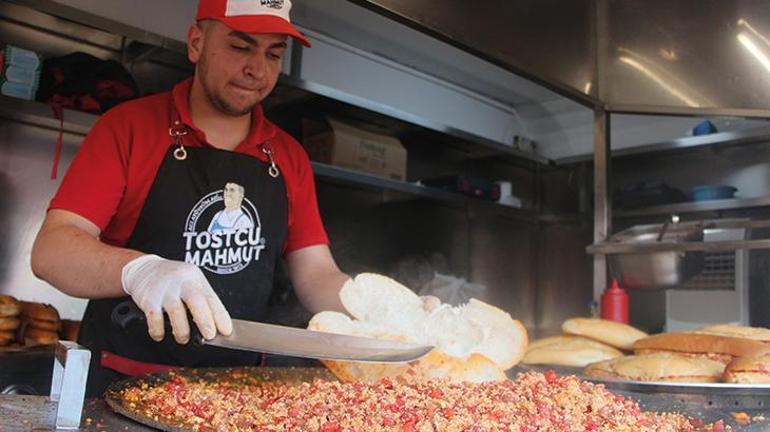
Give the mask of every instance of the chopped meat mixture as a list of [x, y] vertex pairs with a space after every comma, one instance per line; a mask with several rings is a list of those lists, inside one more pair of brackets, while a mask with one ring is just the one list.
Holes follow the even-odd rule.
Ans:
[[443, 381], [410, 378], [394, 380], [384, 379], [375, 384], [351, 383], [318, 380], [293, 384], [258, 380], [245, 374], [234, 373], [230, 380], [214, 382], [175, 375], [168, 381], [158, 385], [144, 384], [123, 390], [119, 396], [126, 408], [142, 416], [195, 431], [299, 431], [346, 432], [382, 431], [417, 432], [440, 431], [452, 432], [539, 431], [659, 431], [722, 431], [726, 429], [721, 422], [705, 426], [701, 420], [674, 413], [643, 412], [634, 401], [612, 393], [601, 385], [582, 381], [573, 376], [558, 376], [551, 372], [545, 374], [530, 372], [519, 375], [516, 380], [478, 384], [455, 384]]

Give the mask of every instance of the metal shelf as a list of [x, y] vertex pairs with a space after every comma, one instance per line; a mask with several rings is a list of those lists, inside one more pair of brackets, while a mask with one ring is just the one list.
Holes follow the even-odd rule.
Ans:
[[620, 218], [641, 217], [645, 216], [679, 214], [696, 213], [715, 211], [747, 209], [770, 206], [770, 196], [750, 198], [740, 198], [717, 200], [694, 202], [687, 202], [655, 206], [636, 210], [620, 211], [615, 212], [614, 216]]
[[[0, 95], [0, 118], [8, 119], [20, 122], [58, 131], [62, 126], [59, 120], [55, 119], [52, 109], [49, 105], [39, 102], [26, 100]], [[99, 117], [99, 116], [74, 110], [64, 109], [64, 116], [63, 131], [85, 136]]]
[[143, 44], [168, 50], [186, 56], [187, 52], [186, 43], [105, 18], [89, 12], [85, 9], [66, 5], [54, 0], [8, 0], [11, 2], [30, 7], [38, 11], [98, 29], [125, 37]]
[[432, 199], [456, 204], [476, 206], [499, 212], [504, 215], [529, 221], [537, 221], [541, 218], [538, 213], [534, 211], [505, 205], [439, 189], [427, 187], [420, 184], [394, 180], [317, 162], [311, 162], [315, 174], [317, 179], [345, 184], [359, 185], [409, 194], [418, 197]]
[[[531, 221], [538, 220], [538, 214], [533, 211], [508, 206], [434, 188], [430, 188], [413, 183], [393, 180], [316, 162], [312, 162], [313, 171], [318, 179], [377, 188], [409, 194], [416, 196], [465, 205], [473, 205], [502, 212], [506, 215]], [[0, 95], [0, 118], [4, 118], [54, 130], [59, 130], [60, 122], [54, 118], [50, 106], [44, 103], [19, 99]], [[85, 136], [99, 117], [95, 115], [71, 110], [65, 110], [64, 117], [64, 131]]]
[[484, 157], [510, 157], [530, 161], [543, 166], [549, 166], [554, 165], [553, 161], [534, 153], [522, 151], [512, 146], [493, 141], [452, 127], [435, 124], [422, 119], [407, 116], [403, 113], [383, 105], [351, 96], [326, 86], [296, 78], [289, 75], [281, 75], [279, 84], [307, 92], [307, 97], [302, 99], [302, 104], [308, 104], [313, 97], [321, 97], [354, 107], [359, 116], [372, 118], [375, 124], [380, 123], [376, 120], [384, 116], [391, 120], [395, 119], [412, 127], [423, 128], [447, 136], [468, 142], [475, 150], [473, 157], [479, 158]]
[[[766, 127], [716, 133], [705, 135], [684, 137], [667, 141], [643, 145], [624, 149], [612, 150], [611, 154], [613, 159], [618, 158], [670, 151], [717, 145], [722, 146], [733, 146], [750, 144], [769, 141], [770, 137], [770, 128]], [[593, 154], [563, 158], [556, 160], [557, 165], [566, 165], [583, 162], [588, 162], [593, 160]]]

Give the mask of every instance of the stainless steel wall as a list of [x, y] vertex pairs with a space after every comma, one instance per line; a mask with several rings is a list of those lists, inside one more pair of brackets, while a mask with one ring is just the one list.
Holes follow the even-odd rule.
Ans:
[[550, 87], [569, 94], [594, 95], [596, 90], [595, 77], [596, 58], [593, 25], [595, 10], [592, 0], [496, 0], [480, 2], [457, 0], [351, 0], [357, 3], [396, 17], [422, 30], [433, 34], [509, 68], [525, 77], [548, 83]]
[[[0, 293], [31, 301], [40, 301], [55, 304], [64, 318], [80, 318], [85, 306], [84, 301], [65, 296], [45, 283], [35, 278], [32, 274], [29, 261], [32, 244], [44, 217], [47, 206], [61, 179], [53, 182], [50, 177], [57, 132], [53, 130], [0, 119], [0, 236]], [[59, 173], [64, 173], [75, 153], [82, 136], [65, 134]]]
[[332, 241], [332, 252], [343, 270], [353, 273], [370, 270], [394, 275], [401, 260], [438, 254], [446, 257], [446, 266], [442, 271], [488, 288], [479, 298], [505, 310], [524, 324], [533, 336], [559, 333], [561, 322], [569, 316], [588, 316], [591, 296], [591, 260], [584, 250], [591, 241], [592, 230], [590, 225], [570, 222], [555, 224], [530, 223], [508, 217], [498, 212], [451, 206], [439, 202], [410, 199], [402, 196], [321, 183], [318, 192], [323, 217]]
[[531, 77], [566, 95], [588, 104], [603, 102], [611, 112], [676, 113], [715, 113], [765, 117], [770, 116], [770, 18], [770, 4], [763, 0], [594, 0], [568, 1], [550, 0], [486, 1], [482, 10], [477, 3], [459, 0], [350, 0], [402, 20], [419, 29], [477, 53], [526, 77]]
[[674, 107], [692, 108], [749, 109], [770, 111], [770, 3], [763, 0], [650, 0], [638, 1], [610, 0], [607, 27], [608, 39], [605, 66], [601, 73], [606, 80], [606, 89], [599, 96], [611, 106], [632, 105], [664, 110]]

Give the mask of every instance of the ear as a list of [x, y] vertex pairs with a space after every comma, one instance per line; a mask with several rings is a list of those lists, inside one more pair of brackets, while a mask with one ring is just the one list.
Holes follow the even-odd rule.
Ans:
[[196, 64], [202, 55], [203, 49], [205, 32], [201, 25], [197, 23], [193, 23], [188, 30], [187, 40], [188, 58], [191, 63]]

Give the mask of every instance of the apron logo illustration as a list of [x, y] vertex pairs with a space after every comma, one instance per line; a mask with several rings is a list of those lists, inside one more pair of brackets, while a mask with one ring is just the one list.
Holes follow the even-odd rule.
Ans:
[[261, 0], [260, 2], [262, 6], [266, 6], [270, 8], [277, 9], [282, 9], [284, 4], [284, 0]]
[[265, 247], [265, 239], [261, 235], [261, 226], [259, 216], [255, 206], [246, 198], [244, 186], [234, 183], [227, 183], [223, 189], [206, 195], [196, 204], [188, 215], [183, 236], [185, 244], [185, 262], [190, 263], [214, 273], [223, 275], [236, 273], [244, 269], [253, 261], [258, 261], [261, 252]]

